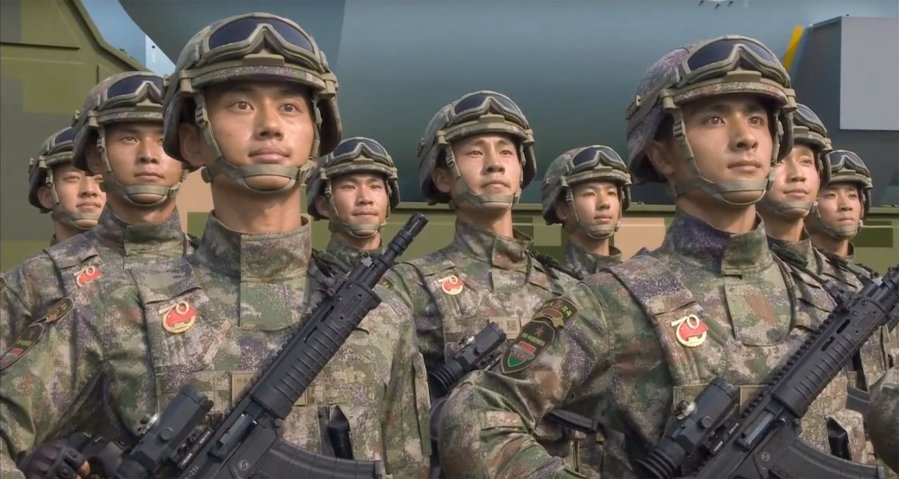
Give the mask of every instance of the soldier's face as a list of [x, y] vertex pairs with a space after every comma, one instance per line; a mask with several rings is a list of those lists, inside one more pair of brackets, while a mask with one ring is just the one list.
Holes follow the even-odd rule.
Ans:
[[[145, 185], [162, 186], [173, 186], [181, 180], [183, 169], [182, 163], [166, 154], [162, 148], [163, 128], [160, 122], [128, 122], [109, 125], [105, 128], [107, 156], [116, 179], [125, 186]], [[153, 194], [144, 199], [140, 197], [145, 195], [131, 195], [136, 201], [154, 202], [158, 199], [158, 195]], [[102, 171], [102, 169], [91, 166], [92, 171]], [[89, 154], [89, 162], [95, 162], [90, 158], [96, 155]]]
[[[621, 206], [618, 187], [614, 183], [597, 181], [593, 181], [573, 185], [572, 190], [573, 208], [576, 212], [581, 224], [585, 226], [614, 225], [619, 221]], [[574, 215], [568, 214], [564, 222], [574, 225], [576, 221]]]
[[[501, 134], [487, 133], [466, 138], [452, 143], [452, 151], [459, 170], [470, 192], [475, 195], [516, 195], [521, 189], [522, 177], [523, 173], [517, 144], [511, 137]], [[455, 182], [446, 183], [438, 181], [437, 186], [450, 194], [454, 199], [462, 192]], [[507, 209], [507, 205], [503, 204], [502, 209]]]
[[[730, 94], [700, 99], [683, 106], [686, 135], [694, 155], [696, 165], [702, 176], [715, 183], [740, 181], [763, 180], [768, 176], [773, 150], [773, 140], [770, 116], [762, 101], [754, 95], [740, 94]], [[739, 203], [750, 202], [758, 197], [758, 191], [726, 192], [725, 199]], [[693, 176], [685, 161], [674, 161], [673, 165], [675, 178], [680, 181], [690, 180]], [[692, 190], [689, 194], [705, 194], [698, 190]], [[678, 150], [675, 142], [672, 146]]]
[[[74, 214], [99, 215], [105, 203], [106, 195], [100, 188], [101, 176], [97, 175], [90, 175], [71, 165], [57, 165], [53, 169], [53, 180], [59, 200], [59, 207], [65, 212]], [[40, 195], [40, 199], [43, 206], [50, 210], [53, 206], [52, 196], [48, 190]]]
[[[817, 196], [820, 183], [820, 179], [816, 167], [816, 159], [814, 151], [806, 145], [797, 144], [788, 156], [782, 160], [775, 166], [774, 183], [771, 190], [766, 193], [766, 197], [775, 204], [781, 204], [792, 202], [811, 204]], [[804, 217], [807, 213], [807, 208], [795, 213], [800, 217]]]
[[[315, 129], [308, 91], [300, 86], [282, 82], [232, 82], [213, 87], [206, 91], [205, 95], [212, 131], [222, 153], [229, 163], [237, 166], [274, 165], [301, 167], [309, 161], [312, 151]], [[274, 175], [259, 175], [246, 180], [251, 187], [264, 190], [273, 190], [285, 187], [291, 179]], [[215, 158], [215, 154], [199, 133], [192, 136], [202, 152], [203, 164], [209, 165]], [[219, 175], [215, 181], [233, 181], [225, 175]], [[194, 126], [195, 134], [200, 132]]]
[[862, 215], [862, 199], [858, 187], [851, 183], [832, 183], [822, 189], [818, 199], [818, 210], [822, 223], [831, 227], [839, 227], [858, 226]]
[[[356, 225], [380, 225], [386, 220], [389, 210], [389, 197], [385, 181], [381, 175], [366, 173], [341, 175], [333, 180], [331, 185], [333, 202], [337, 209], [341, 220], [346, 223]], [[318, 196], [317, 200], [327, 200]], [[325, 207], [330, 209], [330, 205]]]

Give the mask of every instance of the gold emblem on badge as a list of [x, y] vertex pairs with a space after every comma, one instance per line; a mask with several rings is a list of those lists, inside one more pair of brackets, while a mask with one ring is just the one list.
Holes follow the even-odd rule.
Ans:
[[438, 280], [441, 286], [443, 292], [449, 295], [457, 295], [462, 292], [464, 286], [464, 282], [459, 278], [455, 275], [450, 275], [445, 277]]
[[676, 327], [675, 335], [679, 343], [687, 347], [696, 347], [701, 345], [706, 340], [708, 328], [697, 315], [691, 314], [671, 322], [671, 326]]
[[197, 312], [187, 301], [182, 300], [175, 305], [160, 312], [164, 329], [169, 332], [175, 334], [183, 333], [192, 327], [196, 320]]

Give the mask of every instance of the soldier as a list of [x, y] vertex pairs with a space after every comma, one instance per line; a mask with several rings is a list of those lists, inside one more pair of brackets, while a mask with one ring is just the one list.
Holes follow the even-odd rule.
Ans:
[[89, 230], [95, 227], [105, 202], [105, 193], [100, 189], [100, 176], [88, 174], [72, 165], [74, 128], [68, 127], [56, 132], [46, 139], [38, 156], [29, 160], [29, 202], [43, 213], [50, 213], [53, 223], [54, 233], [50, 243], [52, 245]]
[[[533, 147], [534, 137], [528, 121], [518, 106], [508, 96], [492, 91], [480, 91], [467, 94], [440, 109], [428, 125], [418, 147], [419, 181], [422, 193], [430, 203], [448, 203], [456, 213], [455, 235], [451, 244], [421, 258], [397, 264], [391, 277], [396, 288], [412, 308], [422, 352], [429, 370], [439, 367], [458, 347], [459, 341], [477, 333], [492, 320], [511, 337], [516, 336], [534, 307], [551, 296], [560, 294], [575, 281], [548, 258], [536, 255], [531, 249], [531, 239], [513, 229], [512, 208], [518, 201], [522, 190], [535, 177], [537, 166]], [[552, 444], [557, 455], [569, 455], [570, 444], [559, 427], [544, 424], [540, 432], [541, 440]]]
[[[533, 424], [548, 411], [561, 406], [598, 421], [604, 428], [620, 434], [621, 444], [607, 442], [602, 474], [611, 477], [635, 477], [632, 461], [644, 456], [661, 434], [674, 404], [693, 397], [717, 375], [741, 387], [741, 397], [748, 399], [775, 366], [822, 321], [821, 314], [802, 302], [789, 301], [790, 280], [768, 249], [764, 225], [757, 218], [754, 205], [766, 192], [771, 166], [792, 149], [792, 127], [788, 120], [795, 103], [788, 76], [775, 55], [760, 42], [746, 37], [726, 36], [678, 48], [651, 65], [627, 114], [630, 170], [635, 181], [667, 181], [675, 195], [676, 213], [660, 248], [603, 271], [541, 306], [500, 360], [496, 370], [475, 372], [457, 387], [447, 401], [440, 439], [440, 457], [449, 458], [447, 475], [460, 477], [509, 476], [510, 471], [558, 477], [578, 477], [549, 455], [532, 439]], [[844, 407], [846, 380], [832, 382], [807, 414], [803, 434], [821, 449], [827, 446], [824, 414]]]
[[102, 291], [96, 280], [103, 278], [104, 289], [114, 287], [117, 282], [132, 280], [123, 270], [146, 266], [180, 257], [192, 251], [191, 239], [182, 232], [176, 208], [175, 197], [187, 172], [179, 162], [169, 157], [162, 149], [162, 77], [148, 72], [128, 72], [112, 75], [91, 89], [74, 126], [72, 165], [83, 171], [102, 175], [102, 188], [106, 193], [107, 207], [103, 210], [95, 229], [52, 246], [3, 275], [7, 286], [0, 291], [0, 311], [2, 315], [0, 346], [18, 336], [25, 326], [46, 315], [53, 305], [65, 297], [80, 305], [89, 302]]
[[870, 210], [873, 180], [867, 167], [858, 155], [848, 150], [833, 150], [826, 155], [830, 165], [830, 178], [820, 190], [816, 207], [806, 219], [806, 225], [811, 235], [812, 243], [827, 258], [828, 264], [823, 267], [824, 274], [847, 286], [853, 291], [859, 290], [872, 276], [872, 271], [854, 261], [854, 247], [851, 241], [857, 234], [864, 218]]
[[308, 213], [317, 220], [327, 219], [331, 237], [325, 252], [312, 251], [317, 263], [327, 265], [344, 274], [351, 270], [359, 257], [381, 253], [382, 244], [381, 231], [392, 210], [400, 201], [397, 171], [392, 159], [384, 147], [376, 141], [368, 138], [356, 137], [342, 141], [333, 152], [320, 159], [307, 186]]
[[899, 473], [899, 432], [899, 366], [893, 366], [887, 373], [872, 394], [872, 405], [867, 417], [867, 422], [871, 438], [876, 452], [893, 471]]
[[[302, 214], [300, 202], [303, 166], [320, 152], [331, 152], [340, 140], [341, 129], [336, 100], [337, 80], [313, 38], [291, 20], [260, 12], [223, 19], [203, 28], [185, 45], [165, 96], [165, 150], [193, 167], [205, 167], [203, 177], [210, 182], [214, 206], [199, 246], [175, 272], [134, 271], [135, 283], [115, 290], [78, 314], [67, 314], [14, 364], [6, 366], [0, 392], [0, 432], [4, 446], [0, 458], [8, 469], [13, 459], [46, 437], [46, 431], [64, 419], [63, 412], [78, 404], [80, 387], [102, 377], [109, 385], [106, 401], [126, 436], [137, 434], [141, 416], [161, 410], [187, 381], [214, 400], [214, 411], [226, 411], [326, 292], [310, 273], [310, 218]], [[393, 477], [420, 477], [428, 470], [427, 385], [411, 319], [403, 303], [378, 287], [383, 303], [362, 322], [295, 405], [283, 424], [283, 438], [299, 446], [334, 456], [338, 450], [326, 428], [333, 423], [348, 423], [349, 454], [356, 459], [382, 460]], [[78, 348], [66, 348], [73, 334], [80, 336]], [[51, 364], [79, 365], [58, 369], [48, 378]]]
[[626, 165], [612, 148], [599, 144], [567, 151], [551, 163], [541, 184], [543, 217], [548, 224], [562, 224], [569, 237], [566, 246], [566, 266], [578, 274], [580, 278], [596, 273], [601, 269], [621, 262], [621, 252], [611, 244], [612, 238], [617, 231], [622, 213], [628, 209], [631, 179]]

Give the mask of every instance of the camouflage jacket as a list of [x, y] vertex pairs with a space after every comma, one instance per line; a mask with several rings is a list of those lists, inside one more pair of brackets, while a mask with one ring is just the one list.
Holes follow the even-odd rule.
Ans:
[[339, 240], [332, 235], [325, 251], [320, 251], [314, 250], [313, 255], [317, 264], [324, 269], [328, 269], [338, 272], [347, 273], [351, 271], [359, 258], [374, 255], [380, 255], [383, 251], [383, 247], [373, 250], [369, 250], [365, 251], [357, 249], [350, 245]]
[[[4, 467], [11, 468], [11, 459], [40, 441], [81, 401], [79, 390], [102, 378], [107, 384], [108, 405], [125, 435], [135, 437], [141, 417], [161, 410], [185, 382], [192, 382], [215, 402], [214, 411], [225, 411], [319, 301], [323, 292], [309, 274], [311, 248], [309, 218], [301, 229], [286, 233], [251, 235], [228, 231], [211, 214], [199, 247], [175, 272], [134, 271], [135, 285], [119, 288], [87, 307], [58, 320], [28, 352], [2, 372], [4, 380], [0, 388], [0, 430]], [[349, 423], [353, 457], [382, 460], [388, 473], [396, 477], [419, 477], [427, 473], [430, 448], [427, 425], [429, 399], [423, 362], [417, 349], [411, 317], [404, 304], [382, 288], [375, 289], [384, 302], [360, 324], [295, 405], [294, 410], [284, 422], [283, 435], [289, 442], [314, 451], [328, 451], [327, 421], [343, 413]], [[72, 336], [78, 336], [78, 347], [72, 347]]]
[[878, 454], [895, 472], [899, 473], [899, 365], [891, 367], [877, 388], [873, 391], [871, 407], [867, 419], [871, 439]]
[[415, 260], [398, 263], [390, 277], [393, 288], [402, 296], [412, 309], [423, 355], [428, 368], [437, 367], [450, 354], [456, 350], [458, 341], [479, 332], [491, 321], [496, 322], [506, 333], [509, 338], [515, 337], [535, 307], [551, 296], [560, 294], [576, 282], [573, 278], [538, 261], [530, 251], [531, 239], [516, 230], [514, 238], [502, 238], [457, 219], [453, 242], [448, 246]]
[[[441, 457], [449, 457], [450, 477], [579, 477], [541, 449], [531, 436], [534, 424], [548, 411], [562, 407], [598, 421], [603, 429], [615, 431], [620, 444], [608, 443], [602, 474], [607, 477], [635, 477], [631, 460], [641, 458], [660, 436], [675, 404], [682, 399], [691, 399], [713, 378], [720, 375], [740, 388], [742, 401], [748, 400], [772, 369], [822, 321], [827, 311], [798, 295], [791, 304], [789, 290], [798, 289], [769, 251], [762, 222], [750, 233], [733, 235], [722, 232], [678, 210], [661, 247], [591, 277], [569, 290], [565, 296], [543, 304], [493, 370], [473, 373], [450, 396], [439, 440]], [[827, 443], [824, 416], [844, 409], [847, 380], [840, 376], [819, 396], [805, 417], [803, 436], [822, 449]]]
[[621, 253], [616, 247], [610, 247], [610, 255], [604, 256], [591, 253], [570, 241], [566, 244], [565, 253], [565, 265], [582, 278], [592, 274], [598, 273], [601, 269], [621, 263]]
[[874, 275], [873, 271], [866, 267], [855, 262], [854, 257], [854, 247], [850, 242], [848, 256], [844, 257], [822, 250], [817, 250], [824, 259], [821, 265], [821, 272], [824, 276], [834, 280], [853, 291], [857, 291], [863, 287], [865, 281], [869, 280]]
[[136, 267], [146, 267], [186, 255], [194, 250], [192, 241], [181, 231], [177, 210], [162, 224], [130, 225], [116, 216], [109, 208], [105, 208], [94, 229], [53, 245], [3, 274], [0, 280], [0, 351], [4, 351], [25, 326], [44, 316], [48, 308], [64, 297], [70, 297], [77, 305], [91, 301], [101, 290], [108, 291], [121, 281], [130, 281], [130, 277], [122, 271]]

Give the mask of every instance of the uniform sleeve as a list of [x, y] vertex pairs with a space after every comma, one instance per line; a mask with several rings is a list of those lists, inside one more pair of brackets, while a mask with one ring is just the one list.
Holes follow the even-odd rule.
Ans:
[[430, 465], [431, 446], [428, 428], [430, 406], [426, 372], [423, 359], [419, 351], [409, 311], [403, 307], [389, 308], [398, 320], [397, 329], [401, 331], [392, 364], [389, 384], [385, 397], [384, 437], [385, 459], [388, 472], [395, 477], [423, 478], [428, 476]]
[[[532, 436], [538, 422], [548, 411], [568, 405], [575, 405], [571, 410], [578, 412], [577, 404], [600, 404], [602, 395], [611, 388], [611, 372], [600, 304], [587, 287], [582, 284], [572, 288], [564, 298], [551, 300], [542, 305], [492, 370], [475, 372], [466, 378], [447, 399], [445, 415], [440, 427], [439, 450], [442, 464], [448, 477], [584, 477], [566, 468], [562, 459], [549, 455]], [[560, 304], [566, 304], [575, 311], [569, 316], [558, 314]]]
[[[35, 268], [32, 260], [28, 261], [0, 275], [0, 351], [5, 351], [26, 324], [31, 323], [33, 319], [32, 315], [35, 304], [35, 297], [34, 290], [44, 284], [46, 288], [52, 280], [52, 286], [57, 284], [54, 272], [52, 268], [48, 271], [44, 268]], [[58, 290], [58, 286], [53, 287]]]
[[899, 420], [899, 366], [895, 366], [887, 372], [880, 384], [872, 391], [871, 406], [867, 419], [868, 431], [875, 450], [879, 458], [895, 471], [899, 473]]
[[53, 323], [38, 322], [30, 324], [13, 346], [0, 360], [0, 437], [3, 446], [1, 453], [4, 473], [18, 459], [61, 427], [70, 415], [85, 399], [85, 395], [93, 390], [101, 370], [101, 347], [93, 330], [80, 311], [70, 311]]

